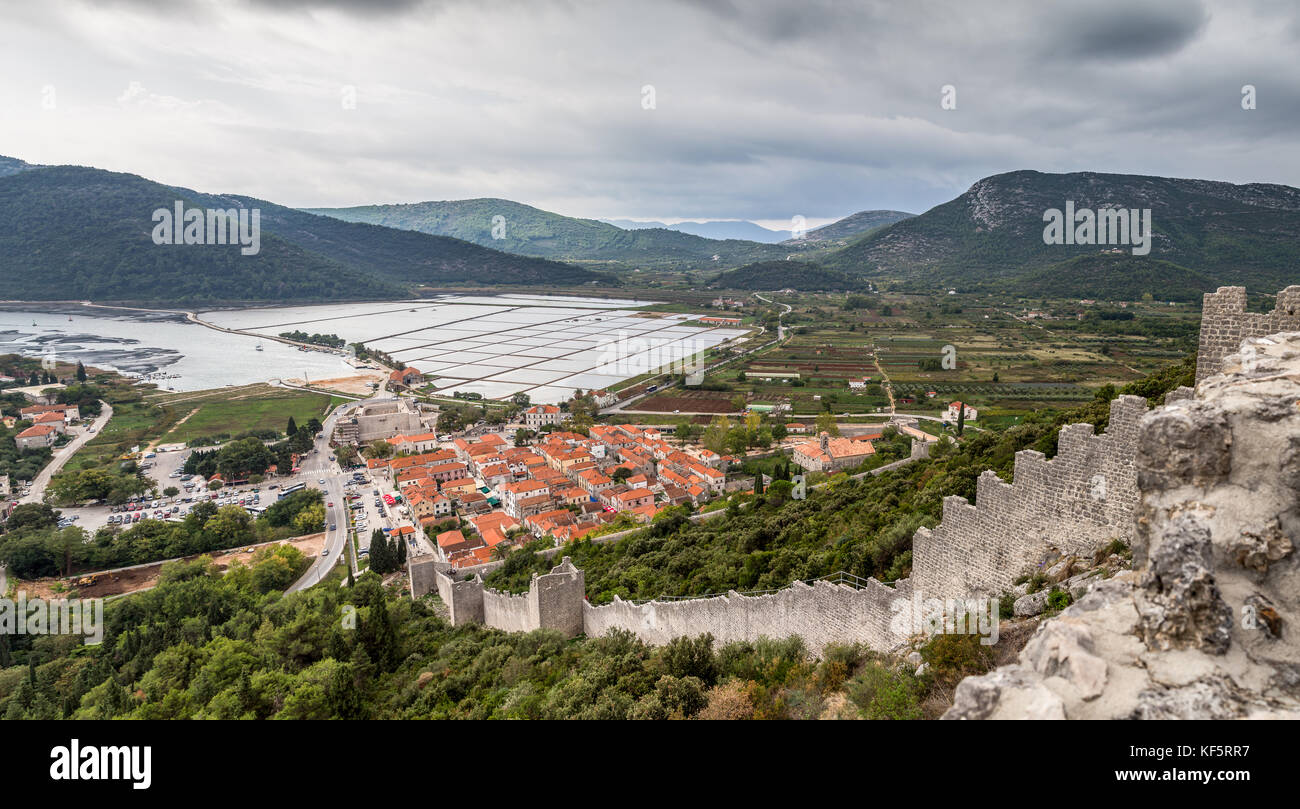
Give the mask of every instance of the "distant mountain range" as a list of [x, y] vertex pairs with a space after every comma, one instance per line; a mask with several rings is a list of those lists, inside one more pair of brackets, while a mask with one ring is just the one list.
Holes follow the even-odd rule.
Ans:
[[[1300, 191], [1286, 186], [1096, 173], [1050, 174], [1021, 170], [982, 179], [960, 196], [919, 215], [883, 210], [863, 211], [809, 232], [805, 238], [774, 244], [745, 239], [717, 239], [661, 227], [625, 229], [608, 222], [563, 216], [516, 202], [492, 199], [298, 210], [243, 196], [210, 194], [156, 183], [141, 177], [76, 166], [38, 166], [0, 156], [0, 281], [7, 299], [88, 299], [202, 303], [392, 298], [424, 286], [513, 285], [572, 287], [593, 283], [616, 284], [628, 269], [710, 272], [708, 284], [725, 288], [833, 290], [863, 288], [869, 279], [889, 281], [897, 288], [923, 290], [945, 285], [1046, 297], [1191, 300], [1221, 284], [1238, 284], [1269, 292], [1300, 281]], [[236, 245], [154, 245], [152, 211], [172, 208], [177, 200], [197, 209], [260, 209], [261, 251], [244, 257]], [[1128, 245], [1047, 243], [1044, 212], [1069, 206], [1076, 210], [1151, 209], [1150, 254], [1135, 255]], [[696, 222], [721, 235], [758, 228], [753, 222]]]
[[364, 206], [345, 208], [313, 208], [306, 211], [352, 222], [361, 222], [451, 237], [518, 254], [569, 261], [610, 264], [627, 268], [639, 267], [685, 270], [734, 267], [755, 261], [784, 258], [792, 252], [788, 248], [737, 239], [716, 240], [661, 227], [629, 230], [601, 221], [565, 216], [504, 199], [478, 199]]
[[[1153, 234], [1149, 259], [1167, 263], [1140, 262], [1152, 283], [1165, 273], [1193, 272], [1194, 276], [1173, 278], [1180, 283], [1242, 284], [1259, 289], [1277, 289], [1300, 278], [1300, 188], [1265, 184], [1236, 185], [1223, 182], [1087, 172], [1064, 174], [1018, 171], [983, 178], [961, 195], [922, 214], [873, 231], [825, 258], [824, 265], [854, 275], [902, 279], [924, 286], [1006, 280], [1081, 256], [1111, 255], [1136, 259], [1129, 246], [1046, 244], [1044, 238], [1044, 211], [1063, 208], [1071, 201], [1076, 209], [1098, 210], [1102, 208], [1150, 209]], [[1090, 296], [1105, 295], [1109, 281], [1097, 279], [1100, 286]], [[1078, 270], [1093, 267], [1087, 263], [1068, 266]]]
[[[34, 167], [6, 157], [0, 166], [0, 268], [0, 284], [5, 297], [21, 299], [87, 299], [207, 303], [247, 301], [332, 300], [400, 297], [423, 285], [573, 285], [612, 280], [609, 276], [571, 265], [492, 250], [461, 240], [317, 216], [246, 196], [209, 194], [159, 184], [138, 176], [72, 166]], [[258, 254], [245, 257], [237, 245], [155, 244], [152, 238], [154, 210], [171, 210], [178, 199], [187, 209], [260, 209], [261, 241]]]
[[726, 220], [688, 221], [670, 225], [659, 222], [642, 222], [624, 219], [611, 219], [603, 221], [626, 230], [635, 230], [659, 228], [690, 234], [713, 240], [725, 240], [730, 239], [751, 241], [766, 244], [774, 244], [790, 239], [793, 233], [788, 230], [773, 230], [745, 220], [730, 221]]

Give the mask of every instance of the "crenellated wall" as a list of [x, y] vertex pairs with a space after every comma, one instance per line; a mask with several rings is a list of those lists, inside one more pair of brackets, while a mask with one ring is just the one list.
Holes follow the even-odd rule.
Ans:
[[1056, 457], [1050, 460], [1038, 451], [1026, 450], [1016, 454], [1013, 481], [1010, 485], [988, 470], [978, 478], [975, 505], [958, 496], [944, 498], [942, 522], [933, 529], [919, 529], [913, 538], [913, 585], [930, 597], [966, 597], [976, 594], [997, 594], [1010, 587], [1028, 560], [1051, 545], [1064, 553], [1086, 553], [1114, 538], [1128, 539], [1133, 532], [1132, 515], [1138, 498], [1134, 461], [1138, 426], [1147, 409], [1146, 400], [1136, 396], [1122, 396], [1112, 401], [1108, 429], [1098, 436], [1089, 424], [1067, 425], [1060, 430]]
[[548, 574], [534, 576], [528, 593], [516, 595], [485, 587], [481, 576], [475, 575], [472, 579], [456, 580], [448, 564], [427, 560], [413, 562], [410, 566], [412, 581], [433, 581], [434, 588], [412, 589], [413, 597], [420, 597], [435, 589], [449, 611], [450, 620], [454, 624], [477, 622], [508, 631], [530, 631], [540, 628], [556, 629], [570, 636], [583, 633], [583, 607], [585, 603], [584, 573], [574, 567], [568, 556]]
[[1275, 309], [1267, 313], [1246, 312], [1246, 287], [1219, 287], [1216, 292], [1204, 294], [1196, 376], [1196, 382], [1219, 372], [1223, 358], [1238, 352], [1244, 339], [1276, 333], [1300, 330], [1300, 285], [1292, 285], [1278, 293]]
[[[616, 628], [630, 630], [647, 643], [661, 645], [678, 636], [712, 634], [717, 642], [752, 641], [761, 636], [780, 638], [796, 635], [802, 637], [811, 652], [818, 655], [827, 644], [860, 642], [882, 651], [895, 647], [911, 634], [911, 586], [905, 581], [892, 588], [872, 579], [863, 589], [829, 582], [796, 583], [775, 593], [748, 597], [734, 592], [719, 597], [634, 604], [617, 598], [607, 606], [584, 605], [584, 629], [586, 636], [599, 637]], [[899, 624], [893, 619], [900, 614], [907, 619]]]

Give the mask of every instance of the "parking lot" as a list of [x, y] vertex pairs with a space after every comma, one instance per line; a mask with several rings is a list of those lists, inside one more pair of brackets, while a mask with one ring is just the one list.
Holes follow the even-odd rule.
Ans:
[[[185, 476], [180, 470], [191, 451], [185, 448], [179, 451], [148, 453], [140, 461], [145, 476], [153, 480], [160, 495], [155, 498], [138, 498], [121, 506], [107, 505], [59, 508], [66, 525], [76, 525], [91, 534], [107, 525], [133, 525], [144, 519], [182, 519], [198, 502], [211, 502], [218, 506], [237, 505], [258, 512], [275, 502], [283, 488], [302, 482], [312, 488], [318, 484], [305, 473], [286, 479], [277, 478], [258, 485], [228, 486], [213, 492], [200, 476]], [[173, 497], [165, 497], [160, 494], [169, 487], [174, 487], [181, 491]]]

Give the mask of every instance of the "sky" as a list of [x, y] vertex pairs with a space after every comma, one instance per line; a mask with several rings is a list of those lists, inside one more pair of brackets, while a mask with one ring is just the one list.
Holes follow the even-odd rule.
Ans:
[[[719, 0], [636, 2], [444, 0], [169, 0], [44, 1], [6, 4], [0, 34], [0, 154], [36, 163], [90, 165], [208, 192], [239, 193], [301, 208], [500, 196], [576, 217], [645, 219], [748, 219], [780, 229], [801, 215], [812, 227], [864, 209], [924, 210], [957, 196], [982, 177], [1011, 170], [1115, 172], [1300, 185], [1300, 12], [1290, 0], [1096, 0], [1071, 4], [978, 0], [844, 3]], [[1255, 87], [1255, 109], [1243, 109], [1243, 85]]]

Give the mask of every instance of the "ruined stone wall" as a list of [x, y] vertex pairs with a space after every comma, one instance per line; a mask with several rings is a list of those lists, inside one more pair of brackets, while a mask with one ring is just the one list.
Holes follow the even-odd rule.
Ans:
[[1282, 332], [1300, 330], [1300, 285], [1292, 285], [1278, 293], [1275, 309], [1268, 313], [1246, 313], [1246, 287], [1219, 287], [1216, 292], [1204, 294], [1196, 376], [1196, 382], [1218, 373], [1224, 357], [1238, 353], [1243, 339]]
[[[448, 608], [451, 622], [456, 625], [468, 622], [476, 622], [507, 631], [530, 631], [541, 628], [554, 629], [570, 636], [583, 634], [582, 611], [585, 600], [584, 574], [566, 557], [548, 574], [534, 576], [528, 592], [523, 594], [504, 593], [484, 586], [482, 576], [476, 575], [470, 579], [456, 580], [450, 566], [443, 563], [429, 563], [435, 590]], [[414, 598], [433, 590], [417, 591], [413, 588]]]
[[1005, 483], [993, 471], [986, 471], [978, 478], [975, 505], [958, 496], [944, 498], [942, 522], [932, 530], [923, 528], [914, 535], [912, 584], [927, 598], [971, 597], [977, 594], [995, 595], [1010, 587], [1029, 559], [1051, 546], [1065, 553], [1087, 553], [1114, 538], [1130, 539], [1132, 532], [1132, 514], [1138, 499], [1134, 461], [1138, 423], [1148, 409], [1144, 398], [1123, 395], [1112, 402], [1107, 431], [1097, 436], [1088, 424], [1067, 425], [1060, 430], [1057, 455], [1049, 461], [1042, 453], [1027, 449], [1016, 454], [1012, 484]]
[[435, 574], [436, 588], [440, 598], [448, 608], [450, 621], [454, 626], [471, 622], [484, 623], [484, 588], [480, 579], [456, 581], [449, 571], [436, 570]]
[[435, 571], [436, 561], [430, 556], [408, 558], [408, 574], [412, 598], [418, 598], [431, 592], [436, 588]]
[[532, 592], [518, 595], [506, 593], [482, 587], [483, 611], [483, 623], [489, 626], [507, 631], [527, 632], [539, 627], [530, 606]]

